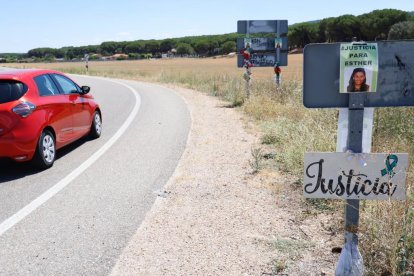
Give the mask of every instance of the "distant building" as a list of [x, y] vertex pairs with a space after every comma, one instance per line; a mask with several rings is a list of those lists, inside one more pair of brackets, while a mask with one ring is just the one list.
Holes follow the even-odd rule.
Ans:
[[18, 60], [18, 63], [31, 63], [35, 62], [35, 59], [33, 58], [26, 58]]
[[164, 58], [171, 58], [175, 57], [175, 56], [177, 52], [177, 50], [173, 48], [174, 49], [169, 50], [168, 53], [163, 54], [161, 55], [163, 59]]
[[102, 55], [100, 54], [91, 54], [90, 56], [90, 60], [100, 60], [102, 57]]
[[112, 60], [117, 60], [128, 59], [128, 55], [120, 53], [121, 54], [115, 54], [109, 57], [111, 61]]

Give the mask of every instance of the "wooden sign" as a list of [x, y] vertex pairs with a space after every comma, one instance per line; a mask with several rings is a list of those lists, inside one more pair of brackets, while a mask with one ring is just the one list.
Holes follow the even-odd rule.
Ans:
[[333, 153], [305, 153], [304, 166], [304, 197], [309, 198], [348, 199], [403, 200], [406, 198], [406, 190], [405, 186], [408, 163], [408, 154], [404, 153], [384, 154], [385, 153], [367, 154]]

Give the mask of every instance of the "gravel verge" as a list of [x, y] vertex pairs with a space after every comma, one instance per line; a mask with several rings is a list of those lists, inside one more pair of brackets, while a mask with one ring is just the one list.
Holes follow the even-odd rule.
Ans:
[[111, 275], [332, 275], [338, 256], [330, 252], [332, 247], [341, 245], [341, 237], [332, 225], [333, 214], [324, 212], [315, 212], [309, 209], [302, 197], [301, 191], [293, 178], [274, 171], [266, 170], [254, 175], [250, 164], [252, 148], [259, 147], [259, 134], [246, 129], [246, 121], [241, 113], [227, 107], [227, 103], [195, 91], [174, 87], [174, 91], [183, 97], [189, 107], [192, 118], [192, 125], [186, 149], [175, 172], [166, 185], [140, 227], [122, 254], [113, 270]]

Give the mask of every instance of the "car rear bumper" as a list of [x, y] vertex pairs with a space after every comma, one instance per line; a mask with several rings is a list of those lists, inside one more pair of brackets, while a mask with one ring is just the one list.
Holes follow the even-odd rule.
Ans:
[[37, 120], [31, 120], [28, 118], [20, 120], [20, 121], [13, 129], [6, 133], [0, 136], [0, 157], [10, 158], [14, 160], [19, 162], [28, 161], [32, 159], [35, 152], [39, 134], [41, 127]]
[[19, 162], [28, 161], [32, 159], [36, 149], [37, 140], [36, 137], [19, 137], [14, 135], [12, 131], [9, 133], [0, 137], [0, 157], [7, 157]]

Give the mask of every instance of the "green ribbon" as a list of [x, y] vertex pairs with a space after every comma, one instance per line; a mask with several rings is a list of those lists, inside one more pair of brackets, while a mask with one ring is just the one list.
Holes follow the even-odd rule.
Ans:
[[[395, 173], [393, 170], [396, 166], [398, 162], [398, 158], [396, 155], [392, 154], [393, 155], [388, 155], [385, 161], [386, 167], [386, 168], [381, 170], [382, 177], [388, 174], [391, 178], [392, 177], [396, 174]], [[392, 160], [392, 163], [390, 163], [390, 160]]]

